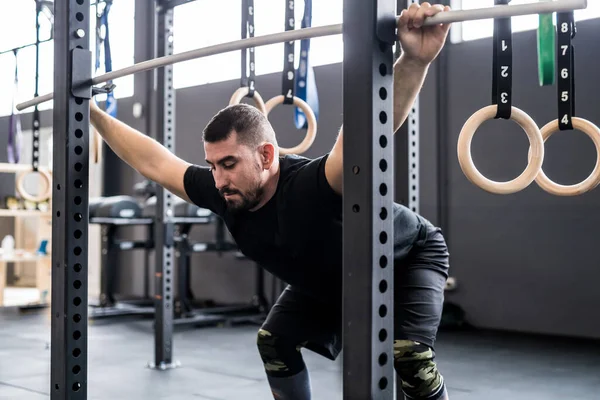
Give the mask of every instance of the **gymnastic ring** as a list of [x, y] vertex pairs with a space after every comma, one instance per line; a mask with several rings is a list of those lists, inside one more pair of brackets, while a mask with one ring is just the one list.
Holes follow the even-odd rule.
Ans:
[[[304, 113], [307, 119], [308, 126], [305, 138], [299, 145], [291, 148], [280, 148], [280, 154], [299, 154], [303, 153], [309, 149], [315, 140], [317, 131], [317, 121], [313, 111], [307, 103], [294, 95], [293, 100], [293, 104], [301, 109]], [[277, 95], [266, 102], [266, 115], [268, 115], [274, 107], [284, 103], [284, 95]]]
[[[24, 172], [17, 175], [16, 184], [16, 191], [22, 199], [31, 201], [37, 203], [43, 202], [47, 200], [51, 197], [52, 191], [51, 174], [38, 168], [38, 172], [32, 171]], [[25, 176], [35, 173], [40, 174], [45, 182], [46, 187], [40, 194], [36, 196], [26, 192], [24, 185]]]
[[[541, 169], [535, 180], [539, 187], [551, 194], [559, 196], [574, 196], [582, 194], [596, 187], [600, 182], [600, 128], [591, 122], [580, 118], [572, 117], [573, 128], [581, 131], [590, 137], [596, 147], [597, 157], [596, 164], [590, 175], [583, 181], [579, 183], [571, 185], [563, 185], [556, 183], [549, 179]], [[541, 130], [541, 134], [543, 138], [544, 142], [554, 133], [559, 131], [559, 124], [558, 119], [547, 123]]]
[[[243, 98], [248, 96], [249, 92], [249, 87], [239, 87], [234, 93], [230, 99], [229, 105], [239, 104]], [[255, 105], [262, 113], [266, 115], [265, 103], [259, 93], [255, 90], [252, 98], [254, 101]]]
[[462, 170], [466, 177], [475, 185], [491, 193], [500, 194], [508, 194], [515, 193], [524, 189], [532, 183], [540, 171], [543, 163], [544, 155], [544, 145], [541, 133], [537, 125], [530, 116], [521, 110], [515, 107], [511, 107], [511, 119], [515, 121], [527, 134], [530, 144], [530, 150], [534, 156], [529, 157], [528, 164], [524, 171], [516, 178], [510, 181], [504, 182], [498, 182], [490, 180], [482, 175], [474, 165], [471, 154], [471, 144], [473, 136], [482, 123], [495, 117], [497, 113], [497, 105], [491, 105], [481, 109], [475, 113], [467, 120], [462, 129], [459, 136], [457, 150], [459, 163]]

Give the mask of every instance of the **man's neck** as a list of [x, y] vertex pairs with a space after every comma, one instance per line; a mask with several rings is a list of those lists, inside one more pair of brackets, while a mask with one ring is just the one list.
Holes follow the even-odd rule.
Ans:
[[250, 210], [252, 212], [257, 211], [270, 201], [275, 194], [277, 190], [278, 183], [280, 175], [280, 164], [278, 159], [273, 165], [271, 169], [270, 175], [266, 184], [265, 184], [263, 197], [261, 201], [257, 206]]

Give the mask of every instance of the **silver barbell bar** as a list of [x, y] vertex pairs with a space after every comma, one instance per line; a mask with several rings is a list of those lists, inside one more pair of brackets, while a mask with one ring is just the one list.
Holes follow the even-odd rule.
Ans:
[[[94, 77], [88, 85], [97, 85], [126, 76], [182, 62], [218, 54], [256, 47], [286, 42], [333, 35], [342, 34], [343, 24], [338, 24], [307, 28], [253, 37], [215, 45], [141, 62], [125, 68]], [[439, 13], [432, 17], [427, 18], [424, 22], [425, 26], [486, 19], [505, 18], [524, 15], [564, 12], [587, 8], [587, 0], [556, 0], [549, 2], [539, 2], [519, 5], [497, 6], [467, 10], [453, 10]], [[16, 108], [20, 111], [53, 99], [53, 93], [49, 93], [18, 104]]]

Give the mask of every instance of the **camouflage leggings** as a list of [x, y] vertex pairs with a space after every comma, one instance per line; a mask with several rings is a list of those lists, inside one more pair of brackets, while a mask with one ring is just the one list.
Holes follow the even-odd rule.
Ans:
[[440, 399], [444, 395], [443, 378], [439, 372], [434, 361], [434, 353], [432, 349], [426, 345], [410, 340], [394, 340], [394, 366], [396, 371], [401, 379], [402, 388], [407, 399]]
[[[394, 367], [400, 378], [403, 390], [407, 399], [439, 399], [443, 394], [443, 378], [438, 371], [435, 363], [433, 350], [427, 346], [410, 340], [394, 340]], [[258, 333], [257, 344], [267, 374], [276, 377], [283, 377], [295, 375], [304, 369], [305, 365], [300, 350], [306, 344], [292, 342], [271, 333], [261, 328]]]
[[258, 333], [257, 342], [258, 349], [264, 365], [267, 374], [274, 377], [285, 377], [295, 375], [304, 369], [305, 365], [300, 350], [306, 343], [298, 343], [272, 334], [264, 329], [260, 329]]

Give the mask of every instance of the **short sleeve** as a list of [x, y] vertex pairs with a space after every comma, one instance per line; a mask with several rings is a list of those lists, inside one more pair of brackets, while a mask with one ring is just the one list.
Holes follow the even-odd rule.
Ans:
[[195, 165], [191, 165], [186, 171], [184, 175], [184, 188], [187, 195], [193, 203], [199, 207], [208, 209], [219, 215], [222, 214], [224, 207], [224, 201], [216, 189], [213, 176], [209, 168]]
[[293, 175], [288, 188], [288, 194], [292, 194], [291, 198], [296, 198], [301, 200], [312, 206], [319, 207], [337, 208], [342, 206], [342, 196], [335, 192], [326, 179], [325, 170], [325, 166], [328, 156], [328, 154], [321, 157], [311, 160], [298, 169]]

